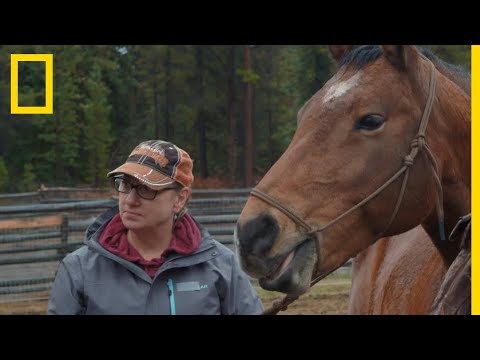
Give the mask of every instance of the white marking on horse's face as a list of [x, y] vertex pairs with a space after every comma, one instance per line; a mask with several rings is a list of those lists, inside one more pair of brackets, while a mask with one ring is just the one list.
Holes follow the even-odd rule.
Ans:
[[353, 76], [348, 80], [335, 83], [328, 89], [323, 99], [323, 104], [330, 102], [335, 99], [345, 95], [347, 92], [358, 84], [361, 77], [362, 72], [360, 71]]

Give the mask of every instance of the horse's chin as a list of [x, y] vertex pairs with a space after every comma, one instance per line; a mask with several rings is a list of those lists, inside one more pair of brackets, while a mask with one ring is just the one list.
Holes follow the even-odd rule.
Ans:
[[302, 243], [289, 254], [287, 255], [285, 259], [279, 267], [274, 273], [267, 277], [260, 278], [259, 281], [260, 286], [266, 290], [281, 292], [294, 296], [298, 296], [303, 294], [309, 290], [316, 259], [315, 245], [314, 240], [309, 239]]

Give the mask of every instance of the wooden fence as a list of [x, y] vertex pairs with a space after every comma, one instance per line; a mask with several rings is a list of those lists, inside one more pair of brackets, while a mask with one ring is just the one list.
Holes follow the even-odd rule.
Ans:
[[[59, 262], [66, 254], [82, 246], [85, 231], [98, 215], [118, 203], [116, 197], [100, 198], [109, 192], [98, 191], [94, 196], [89, 196], [85, 199], [79, 199], [80, 190], [70, 192], [62, 188], [54, 190], [54, 194], [43, 192], [22, 194], [0, 195], [0, 201], [9, 204], [0, 206], [0, 303], [47, 299], [49, 294]], [[236, 222], [248, 196], [249, 189], [223, 189], [221, 190], [194, 190], [192, 198], [188, 205], [189, 211], [197, 221], [206, 227], [215, 239], [234, 250], [233, 233]], [[27, 198], [30, 203], [24, 203]], [[88, 188], [88, 195], [92, 194]]]

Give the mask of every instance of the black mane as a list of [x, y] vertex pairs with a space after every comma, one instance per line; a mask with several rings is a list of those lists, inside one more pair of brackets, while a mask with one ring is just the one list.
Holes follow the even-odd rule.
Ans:
[[366, 65], [374, 61], [380, 57], [383, 53], [382, 49], [377, 45], [362, 45], [354, 48], [344, 56], [341, 60], [339, 64], [340, 67], [345, 65], [346, 67], [352, 66], [357, 69], [360, 69]]
[[[434, 63], [437, 69], [443, 73], [453, 81], [462, 87], [466, 91], [470, 93], [471, 74], [463, 66], [451, 64], [444, 61], [434, 54], [429, 50], [425, 48], [419, 48], [420, 52], [427, 58]], [[382, 49], [377, 45], [362, 45], [354, 48], [341, 59], [339, 66], [353, 67], [357, 69], [361, 69], [366, 65], [373, 62], [380, 57], [383, 53]]]

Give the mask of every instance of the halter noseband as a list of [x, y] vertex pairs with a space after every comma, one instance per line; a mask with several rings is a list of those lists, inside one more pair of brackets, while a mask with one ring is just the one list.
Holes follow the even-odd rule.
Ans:
[[[438, 165], [425, 140], [426, 138], [425, 134], [430, 116], [436, 90], [436, 70], [434, 65], [431, 61], [431, 76], [429, 86], [429, 93], [418, 132], [410, 144], [410, 153], [404, 158], [403, 165], [396, 173], [374, 192], [366, 198], [326, 224], [319, 227], [314, 227], [310, 225], [292, 208], [283, 204], [264, 192], [256, 188], [252, 189], [251, 194], [279, 210], [291, 219], [295, 223], [304, 229], [307, 235], [311, 236], [317, 233], [325, 230], [351, 213], [369, 202], [383, 191], [403, 174], [404, 174], [402, 185], [394, 210], [384, 230], [376, 237], [378, 241], [389, 228], [396, 216], [404, 196], [410, 169], [413, 165], [420, 150], [424, 150], [431, 164], [431, 169], [437, 185], [438, 193], [438, 198], [436, 206], [439, 227], [440, 239], [445, 240], [443, 204], [443, 192], [440, 179], [438, 173]], [[265, 311], [264, 314], [275, 314], [279, 311], [286, 310], [287, 306], [298, 298], [287, 295], [281, 302], [274, 302], [273, 306]], [[312, 286], [337, 269], [335, 269], [330, 272], [319, 276], [312, 280], [310, 286]], [[318, 271], [320, 267], [320, 246], [318, 236], [317, 238], [316, 245], [318, 264]]]

